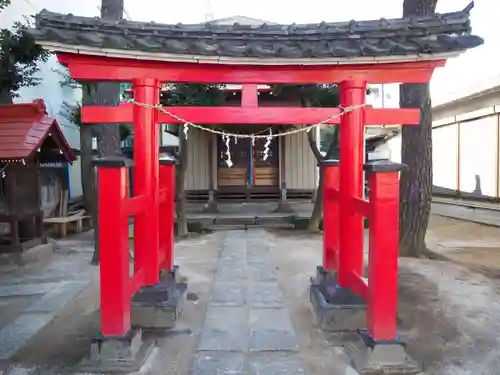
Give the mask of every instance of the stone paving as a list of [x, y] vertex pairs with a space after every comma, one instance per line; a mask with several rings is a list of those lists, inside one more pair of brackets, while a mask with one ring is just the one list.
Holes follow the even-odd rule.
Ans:
[[86, 244], [82, 247], [80, 242], [71, 254], [55, 254], [52, 260], [44, 265], [36, 265], [22, 268], [0, 267], [0, 316], [0, 360], [8, 360], [44, 327], [52, 321], [62, 309], [70, 303], [90, 282], [98, 274], [98, 269], [89, 265], [93, 247]]
[[290, 320], [289, 312], [279, 285], [269, 245], [264, 239], [266, 234], [258, 229], [250, 231], [230, 231], [226, 232], [210, 294], [205, 320], [189, 373], [193, 375], [244, 375], [269, 375], [273, 374], [306, 375], [303, 365], [297, 356], [299, 347], [295, 331]]

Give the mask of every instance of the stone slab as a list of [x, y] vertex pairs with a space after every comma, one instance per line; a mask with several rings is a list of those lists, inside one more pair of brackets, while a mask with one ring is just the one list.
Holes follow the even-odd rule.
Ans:
[[287, 309], [251, 309], [249, 313], [249, 327], [250, 331], [249, 348], [250, 351], [294, 351], [298, 350], [298, 344], [295, 332], [290, 320]]
[[26, 308], [23, 312], [55, 312], [62, 309], [80, 293], [89, 283], [89, 281], [81, 281], [77, 282], [62, 282], [57, 286], [44, 295], [36, 302]]
[[277, 278], [274, 265], [271, 263], [250, 263], [247, 265], [248, 279], [252, 281], [273, 281], [277, 280]]
[[277, 282], [273, 281], [274, 282], [248, 282], [247, 289], [246, 300], [250, 307], [255, 308], [284, 308], [285, 306], [282, 292]]
[[245, 306], [245, 286], [240, 283], [234, 282], [214, 282], [211, 292], [210, 296], [209, 305], [230, 306]]
[[250, 375], [307, 375], [300, 360], [291, 355], [279, 353], [266, 353], [264, 354], [260, 354], [249, 358], [248, 373]]
[[244, 263], [240, 264], [222, 265], [218, 266], [215, 277], [215, 281], [233, 282], [236, 280], [244, 279], [246, 274], [246, 268]]
[[204, 352], [202, 353], [197, 353], [194, 358], [187, 375], [245, 375], [245, 357], [242, 353], [226, 352]]
[[30, 295], [43, 294], [56, 287], [60, 286], [64, 282], [54, 283], [56, 282], [45, 283], [40, 283], [21, 284], [15, 285], [8, 285], [0, 286], [0, 297], [4, 297], [21, 296]]
[[44, 312], [46, 313], [40, 313], [22, 314], [11, 323], [0, 330], [0, 360], [7, 360], [19, 350], [35, 335], [45, 326], [51, 322], [54, 317], [54, 313], [50, 312], [50, 313]]
[[229, 266], [233, 265], [240, 266], [240, 267], [245, 265], [246, 258], [247, 256], [246, 252], [242, 251], [236, 252], [224, 251], [220, 254], [218, 264], [220, 266]]
[[273, 264], [272, 256], [268, 245], [264, 245], [260, 243], [248, 248], [247, 255], [247, 259], [248, 263], [262, 263]]
[[242, 351], [247, 345], [248, 338], [247, 325], [247, 310], [243, 307], [229, 307], [209, 306], [207, 310], [205, 321], [202, 329], [198, 346], [198, 350], [205, 351]]

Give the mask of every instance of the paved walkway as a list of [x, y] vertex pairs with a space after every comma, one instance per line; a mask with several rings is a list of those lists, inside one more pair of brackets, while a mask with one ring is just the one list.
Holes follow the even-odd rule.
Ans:
[[290, 320], [288, 309], [284, 301], [283, 294], [279, 286], [269, 245], [265, 240], [262, 231], [257, 230], [248, 232], [236, 231], [225, 232], [225, 238], [218, 258], [217, 269], [211, 290], [206, 316], [189, 374], [204, 375], [241, 375], [245, 374], [258, 375], [284, 374], [291, 375], [305, 375], [302, 362], [296, 357], [299, 347], [295, 331]]
[[92, 243], [70, 242], [65, 246], [66, 254], [56, 253], [47, 264], [35, 264], [24, 267], [1, 265], [0, 270], [0, 360], [8, 360], [16, 353], [43, 328], [49, 324], [96, 276], [98, 272], [98, 268], [89, 265], [93, 249]]

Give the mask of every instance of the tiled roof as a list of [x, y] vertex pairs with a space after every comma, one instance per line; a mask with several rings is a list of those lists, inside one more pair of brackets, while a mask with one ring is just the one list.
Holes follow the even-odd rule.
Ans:
[[275, 24], [243, 25], [236, 23], [229, 25], [209, 23], [190, 25], [179, 24], [173, 25], [137, 22], [123, 20], [118, 22], [99, 19], [59, 14], [43, 10], [37, 16], [36, 29], [30, 30], [39, 43], [54, 49], [76, 46], [96, 48], [106, 50], [123, 50], [131, 52], [159, 54], [271, 59], [280, 58], [295, 59], [377, 57], [419, 55], [427, 55], [444, 54], [463, 51], [483, 44], [482, 38], [471, 34], [469, 14], [470, 7], [462, 11], [422, 17], [395, 19], [382, 19], [370, 21], [355, 21], [330, 23], [279, 25]]
[[248, 25], [259, 26], [263, 24], [271, 24], [276, 25], [276, 23], [274, 23], [262, 20], [244, 16], [237, 15], [235, 16], [225, 18], [217, 19], [210, 21], [204, 23], [204, 24], [221, 25], [231, 25], [237, 23], [241, 24], [242, 25]]
[[75, 160], [73, 152], [66, 140], [56, 120], [46, 114], [46, 108], [43, 100], [37, 100], [32, 103], [26, 104], [22, 104], [0, 105], [0, 161], [11, 160], [22, 160], [31, 157], [44, 143], [49, 138], [57, 139], [56, 143], [61, 145], [60, 150], [66, 162], [71, 162]]

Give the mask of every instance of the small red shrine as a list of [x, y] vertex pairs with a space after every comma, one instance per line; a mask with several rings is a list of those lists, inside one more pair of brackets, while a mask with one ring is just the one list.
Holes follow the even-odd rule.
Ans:
[[66, 140], [56, 119], [48, 116], [44, 100], [36, 100], [32, 103], [12, 104], [0, 105], [0, 222], [9, 224], [9, 232], [4, 236], [0, 236], [0, 253], [20, 253], [47, 242], [43, 227], [44, 213], [42, 209], [42, 184], [43, 164], [72, 163], [75, 159], [74, 153]]
[[[159, 123], [178, 123], [187, 125], [220, 124], [230, 128], [231, 124], [340, 124], [340, 161], [328, 161], [323, 165], [326, 180], [325, 191], [324, 260], [317, 279], [311, 288], [318, 313], [350, 314], [351, 305], [342, 302], [326, 283], [334, 280], [334, 288], [366, 304], [366, 325], [359, 328], [363, 347], [353, 361], [359, 372], [364, 372], [367, 367], [404, 366], [407, 358], [396, 334], [398, 245], [398, 174], [405, 166], [389, 162], [364, 164], [364, 127], [368, 124], [388, 124], [419, 125], [420, 108], [376, 109], [365, 106], [366, 87], [367, 83], [428, 83], [435, 69], [444, 66], [446, 60], [484, 43], [481, 38], [470, 33], [469, 6], [463, 11], [404, 19], [387, 19], [299, 25], [218, 25], [209, 23], [196, 25], [168, 25], [125, 21], [115, 22], [42, 11], [37, 17], [37, 28], [31, 31], [38, 43], [56, 53], [75, 80], [133, 82], [134, 101], [117, 107], [87, 106], [82, 109], [83, 123], [134, 123], [134, 196], [129, 195], [128, 170], [133, 161], [120, 159], [104, 159], [97, 163], [99, 182], [99, 240], [101, 255], [101, 337], [94, 342], [93, 358], [107, 365], [119, 356], [121, 363], [136, 361], [140, 327], [150, 328], [161, 320], [151, 318], [152, 311], [163, 315], [166, 306], [173, 306], [186, 288], [176, 281], [173, 259], [173, 193], [174, 185], [173, 160], [159, 160]], [[229, 107], [169, 107], [158, 111], [160, 83], [219, 83], [243, 85], [241, 105]], [[260, 107], [257, 98], [258, 84], [313, 84], [318, 83], [339, 83], [341, 102], [340, 108]], [[135, 268], [133, 276], [129, 276], [128, 219], [132, 214], [135, 219]], [[370, 223], [369, 272], [366, 280], [363, 270], [363, 217], [368, 217]], [[369, 174], [370, 200], [363, 199], [363, 168]], [[150, 320], [138, 318], [139, 307], [147, 310]], [[123, 357], [123, 345], [128, 346], [127, 359]], [[160, 270], [168, 271], [160, 280]], [[388, 362], [386, 356], [388, 352], [394, 353]]]

